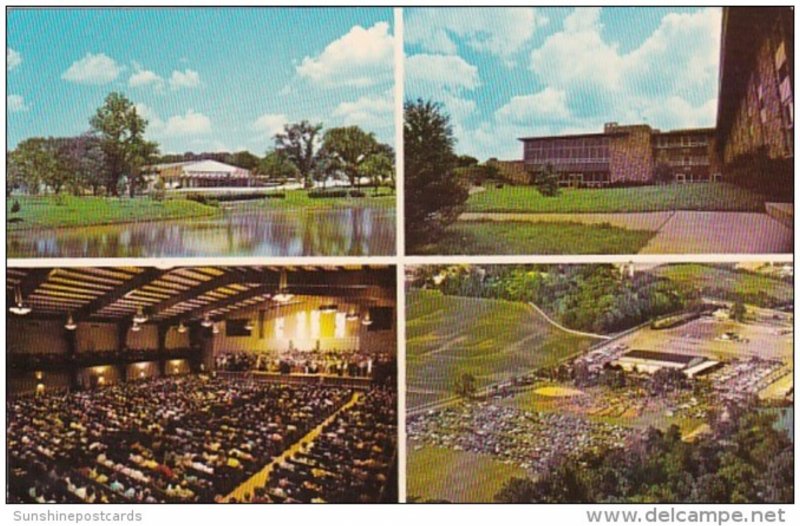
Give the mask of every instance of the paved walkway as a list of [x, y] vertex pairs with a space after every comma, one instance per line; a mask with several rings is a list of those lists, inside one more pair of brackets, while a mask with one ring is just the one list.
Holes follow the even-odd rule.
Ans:
[[793, 230], [764, 213], [728, 212], [701, 212], [679, 211], [667, 222], [639, 253], [647, 254], [692, 253], [731, 254], [740, 253], [754, 254], [791, 253], [793, 249]]
[[793, 252], [793, 232], [791, 228], [765, 213], [745, 212], [726, 212], [669, 211], [642, 213], [576, 213], [572, 214], [526, 213], [464, 213], [458, 219], [464, 221], [522, 221], [543, 223], [550, 222], [575, 222], [589, 225], [606, 223], [620, 228], [655, 231], [655, 235], [639, 253], [644, 254], [673, 254], [677, 253], [730, 254], [740, 253], [755, 254], [788, 253]]

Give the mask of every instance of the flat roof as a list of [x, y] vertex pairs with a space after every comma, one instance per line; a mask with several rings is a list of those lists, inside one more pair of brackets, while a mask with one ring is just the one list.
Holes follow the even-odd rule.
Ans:
[[678, 363], [683, 365], [687, 365], [699, 356], [688, 355], [658, 351], [640, 350], [632, 350], [622, 356], [621, 358], [631, 358], [655, 361]]
[[587, 138], [606, 137], [619, 136], [628, 134], [628, 131], [615, 131], [613, 132], [600, 132], [576, 134], [555, 135], [532, 137], [523, 137], [517, 139], [520, 141], [545, 140], [568, 139]]
[[712, 135], [716, 133], [716, 128], [712, 127], [705, 127], [701, 128], [692, 128], [663, 131], [654, 132], [655, 135], [672, 135], [695, 134], [712, 134]]

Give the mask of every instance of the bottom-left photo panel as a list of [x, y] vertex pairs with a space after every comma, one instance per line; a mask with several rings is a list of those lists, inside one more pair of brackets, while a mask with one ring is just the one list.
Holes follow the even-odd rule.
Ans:
[[391, 266], [327, 266], [12, 267], [7, 270], [7, 503], [390, 503], [398, 500], [398, 434], [396, 268]]

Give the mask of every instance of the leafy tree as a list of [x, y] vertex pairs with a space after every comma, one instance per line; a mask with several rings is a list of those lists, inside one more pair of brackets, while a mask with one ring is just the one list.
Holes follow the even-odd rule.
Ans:
[[300, 176], [300, 172], [296, 165], [290, 160], [284, 154], [277, 150], [268, 151], [264, 158], [260, 161], [257, 167], [257, 172], [262, 175], [266, 175], [268, 178], [279, 181], [285, 181], [289, 179], [295, 178]]
[[535, 181], [535, 185], [537, 189], [543, 196], [552, 197], [559, 195], [558, 176], [552, 165], [548, 163], [542, 171], [536, 175]]
[[460, 168], [468, 167], [472, 166], [476, 166], [479, 164], [479, 160], [477, 158], [467, 155], [459, 155], [456, 160], [456, 166]]
[[419, 99], [415, 101], [406, 101], [404, 105], [405, 195], [406, 240], [411, 253], [422, 246], [436, 240], [448, 226], [458, 218], [468, 197], [468, 189], [453, 173], [456, 163], [456, 157], [453, 150], [455, 141], [449, 115], [445, 113], [440, 103]]
[[41, 187], [48, 187], [58, 194], [68, 179], [69, 175], [68, 169], [58, 149], [56, 141], [51, 138], [32, 137], [23, 141], [9, 154], [9, 164], [10, 186], [17, 188], [25, 188], [28, 193], [35, 195], [39, 193]]
[[298, 123], [286, 124], [283, 132], [275, 135], [274, 139], [276, 152], [278, 152], [295, 165], [304, 183], [305, 188], [311, 188], [314, 171], [318, 160], [318, 145], [319, 135], [323, 127], [321, 123], [313, 124], [304, 120]]
[[257, 156], [248, 151], [244, 150], [244, 151], [237, 152], [229, 156], [231, 161], [228, 163], [250, 171], [254, 171], [261, 160]]
[[378, 187], [382, 185], [386, 185], [393, 188], [394, 180], [394, 163], [392, 158], [383, 152], [380, 152], [371, 154], [365, 159], [361, 165], [360, 170], [361, 175], [367, 177], [371, 182], [374, 189], [374, 193], [377, 195]]
[[140, 169], [145, 165], [151, 163], [158, 153], [158, 145], [150, 141], [142, 141], [132, 145], [129, 170], [128, 188], [130, 197], [134, 198], [137, 188], [143, 184], [144, 180]]
[[166, 196], [166, 186], [163, 178], [159, 176], [154, 183], [154, 187], [152, 195], [153, 199], [157, 201], [163, 201]]
[[351, 186], [358, 187], [363, 174], [363, 165], [373, 154], [377, 154], [379, 150], [379, 144], [373, 133], [366, 132], [357, 126], [350, 126], [329, 129], [325, 132], [322, 146], [321, 155], [327, 158], [332, 158], [347, 177]]
[[90, 120], [91, 131], [100, 138], [102, 148], [107, 160], [107, 176], [106, 187], [115, 195], [120, 195], [120, 181], [126, 174], [132, 178], [130, 187], [135, 189], [135, 181], [140, 164], [151, 154], [156, 150], [154, 143], [147, 143], [143, 137], [148, 122], [139, 115], [133, 103], [122, 94], [118, 92], [112, 92], [106, 98], [104, 103]]
[[471, 398], [475, 393], [477, 389], [475, 376], [469, 373], [462, 373], [456, 380], [454, 388], [455, 393], [465, 398]]
[[732, 320], [740, 322], [744, 322], [746, 318], [747, 312], [745, 305], [741, 299], [734, 300], [734, 302], [730, 310], [729, 316]]
[[654, 182], [661, 184], [665, 184], [673, 182], [673, 175], [672, 170], [668, 164], [664, 162], [659, 162], [654, 166], [653, 178]]
[[60, 143], [59, 151], [72, 175], [67, 185], [71, 188], [73, 194], [79, 195], [87, 189], [91, 189], [93, 195], [98, 195], [100, 189], [103, 185], [107, 170], [106, 157], [102, 147], [100, 139], [91, 134], [87, 133], [78, 136], [59, 139]]

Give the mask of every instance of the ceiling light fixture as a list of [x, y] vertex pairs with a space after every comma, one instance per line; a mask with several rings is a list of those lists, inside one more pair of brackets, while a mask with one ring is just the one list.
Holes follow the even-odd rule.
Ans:
[[209, 315], [206, 314], [203, 319], [201, 323], [202, 326], [207, 328], [211, 327], [214, 323], [210, 318]]
[[181, 321], [178, 326], [176, 330], [180, 333], [184, 333], [188, 330], [187, 329], [183, 322]]
[[372, 324], [373, 322], [370, 315], [369, 311], [367, 309], [367, 311], [363, 318], [361, 322], [363, 326], [368, 326]]
[[148, 319], [148, 318], [144, 313], [143, 309], [141, 306], [137, 307], [137, 311], [133, 318], [134, 325], [135, 324], [141, 324], [145, 323]]
[[288, 292], [288, 278], [286, 270], [281, 270], [279, 281], [279, 285], [277, 293], [273, 296], [273, 300], [279, 303], [286, 303], [290, 301], [294, 298], [294, 295]]
[[9, 309], [9, 311], [17, 315], [23, 316], [29, 314], [32, 309], [23, 301], [21, 290], [18, 284], [15, 288], [14, 295], [15, 298], [14, 303]]
[[67, 320], [64, 326], [64, 328], [70, 331], [74, 331], [77, 327], [77, 326], [76, 322], [75, 322], [71, 312], [70, 313], [69, 311]]

